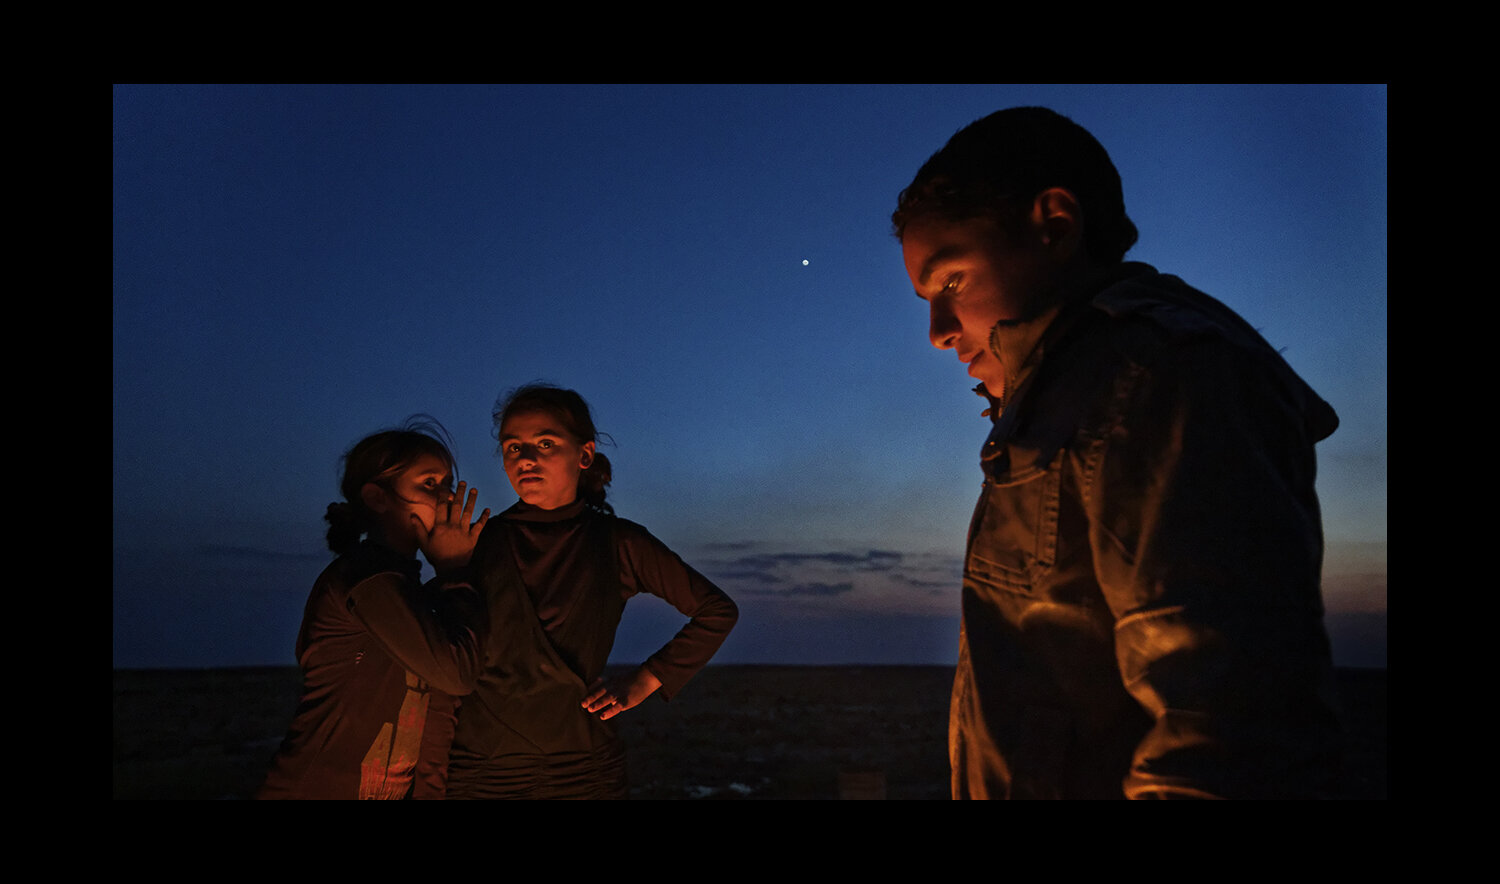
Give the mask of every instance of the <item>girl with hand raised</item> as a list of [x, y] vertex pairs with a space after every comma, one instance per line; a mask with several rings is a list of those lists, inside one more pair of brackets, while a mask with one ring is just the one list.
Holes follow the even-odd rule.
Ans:
[[[472, 522], [478, 491], [461, 482], [453, 489], [454, 460], [441, 425], [417, 415], [398, 429], [376, 433], [355, 444], [343, 457], [342, 500], [329, 505], [327, 542], [338, 556], [314, 582], [295, 647], [303, 675], [303, 697], [257, 798], [389, 799], [441, 797], [447, 748], [453, 732], [456, 698], [473, 690], [489, 625], [484, 600], [462, 574], [490, 514], [487, 509]], [[419, 549], [438, 574], [425, 585], [420, 581]]]

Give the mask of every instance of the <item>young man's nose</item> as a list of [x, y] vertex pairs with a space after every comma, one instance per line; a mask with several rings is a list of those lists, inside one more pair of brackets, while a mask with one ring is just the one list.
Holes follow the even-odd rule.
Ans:
[[960, 326], [950, 310], [937, 303], [932, 303], [930, 310], [929, 338], [934, 347], [941, 349], [951, 349], [955, 347], [960, 334]]

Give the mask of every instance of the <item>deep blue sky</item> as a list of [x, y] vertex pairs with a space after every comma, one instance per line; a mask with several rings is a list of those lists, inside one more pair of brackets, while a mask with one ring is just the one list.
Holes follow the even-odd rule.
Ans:
[[[1141, 241], [1127, 256], [1179, 275], [1240, 311], [1337, 410], [1343, 426], [1318, 449], [1328, 555], [1324, 586], [1338, 663], [1386, 665], [1386, 87], [1380, 86], [241, 87], [117, 86], [113, 89], [114, 667], [288, 664], [307, 589], [327, 560], [321, 515], [336, 493], [338, 456], [359, 437], [421, 411], [436, 415], [456, 437], [461, 472], [495, 511], [515, 500], [493, 454], [489, 410], [500, 391], [537, 378], [579, 389], [614, 440], [615, 510], [649, 528], [739, 601], [743, 615], [718, 662], [952, 663], [956, 655], [960, 558], [987, 425], [962, 364], [926, 343], [926, 307], [912, 294], [888, 220], [898, 192], [956, 129], [1000, 107], [1040, 103], [1068, 115], [1097, 135], [1115, 160]], [[613, 659], [638, 661], [673, 635], [681, 617], [655, 598], [632, 601]]]

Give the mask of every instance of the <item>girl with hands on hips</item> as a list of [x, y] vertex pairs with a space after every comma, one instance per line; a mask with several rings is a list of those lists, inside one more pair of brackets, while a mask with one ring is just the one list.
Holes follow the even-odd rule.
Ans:
[[[729, 597], [638, 524], [616, 516], [605, 495], [612, 478], [612, 464], [598, 449], [599, 438], [588, 403], [575, 391], [534, 383], [503, 396], [492, 413], [505, 473], [520, 500], [491, 521], [476, 546], [469, 569], [491, 612], [483, 674], [460, 708], [446, 778], [448, 798], [572, 799], [623, 798], [628, 794], [624, 748], [613, 719], [656, 693], [671, 700], [714, 655], [737, 620], [737, 608]], [[608, 680], [602, 677], [626, 602], [639, 594], [657, 595], [688, 619], [676, 636], [627, 675]]]

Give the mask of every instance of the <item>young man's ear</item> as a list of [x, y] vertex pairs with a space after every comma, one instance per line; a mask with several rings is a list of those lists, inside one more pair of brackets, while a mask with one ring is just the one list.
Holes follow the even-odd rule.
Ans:
[[388, 498], [384, 489], [374, 483], [364, 483], [361, 489], [361, 499], [367, 509], [377, 514], [385, 512], [388, 506]]
[[1076, 196], [1066, 188], [1055, 187], [1044, 190], [1035, 197], [1029, 219], [1042, 244], [1060, 258], [1067, 259], [1080, 250], [1082, 244], [1083, 224], [1082, 211]]
[[580, 459], [580, 464], [583, 469], [588, 469], [593, 463], [596, 445], [593, 441], [585, 442], [581, 447], [582, 451]]

